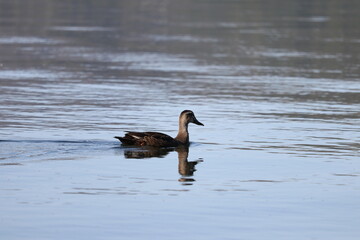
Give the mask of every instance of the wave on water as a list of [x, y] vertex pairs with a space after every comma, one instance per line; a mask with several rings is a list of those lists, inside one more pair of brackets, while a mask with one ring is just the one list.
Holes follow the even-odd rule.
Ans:
[[56, 160], [74, 160], [83, 158], [90, 155], [103, 154], [116, 147], [117, 143], [113, 141], [91, 140], [48, 140], [44, 139], [36, 140], [14, 140], [0, 139], [0, 161], [1, 165], [17, 165], [24, 162], [33, 161]]

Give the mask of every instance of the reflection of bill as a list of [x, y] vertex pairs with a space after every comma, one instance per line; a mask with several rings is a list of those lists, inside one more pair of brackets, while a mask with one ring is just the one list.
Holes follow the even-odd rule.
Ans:
[[196, 170], [195, 166], [200, 162], [204, 161], [202, 160], [192, 161], [188, 162], [189, 148], [186, 146], [182, 146], [175, 148], [164, 148], [148, 147], [128, 149], [124, 151], [125, 158], [130, 159], [142, 159], [156, 157], [162, 157], [166, 156], [169, 152], [176, 151], [178, 154], [178, 171], [181, 176], [179, 180], [181, 182], [192, 182], [196, 179], [191, 178]]

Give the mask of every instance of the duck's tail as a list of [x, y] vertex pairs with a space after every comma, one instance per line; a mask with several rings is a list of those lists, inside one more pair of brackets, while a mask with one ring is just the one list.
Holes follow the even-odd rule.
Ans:
[[124, 137], [115, 136], [114, 138], [119, 139], [117, 140], [121, 141], [122, 144], [127, 145], [134, 145], [135, 141], [134, 143], [134, 139], [128, 138], [126, 136]]

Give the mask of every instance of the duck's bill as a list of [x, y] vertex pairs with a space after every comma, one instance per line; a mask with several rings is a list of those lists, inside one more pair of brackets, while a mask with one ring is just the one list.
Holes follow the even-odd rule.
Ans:
[[193, 123], [195, 124], [204, 126], [204, 124], [200, 122], [196, 119], [195, 118]]

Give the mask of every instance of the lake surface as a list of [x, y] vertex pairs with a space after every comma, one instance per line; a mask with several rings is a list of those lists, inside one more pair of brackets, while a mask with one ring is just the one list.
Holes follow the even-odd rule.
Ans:
[[[147, 1], [52, 1], [38, 0], [18, 1], [0, 0], [0, 234], [2, 239], [215, 239], [360, 239], [360, 22], [360, 1], [267, 1], [263, 0], [245, 1], [170, 1], [165, 0]], [[121, 146], [113, 136], [123, 135], [125, 131], [159, 131], [173, 136], [177, 134], [179, 112], [190, 108], [205, 127], [193, 125], [189, 127], [191, 145], [189, 149], [152, 149]]]

